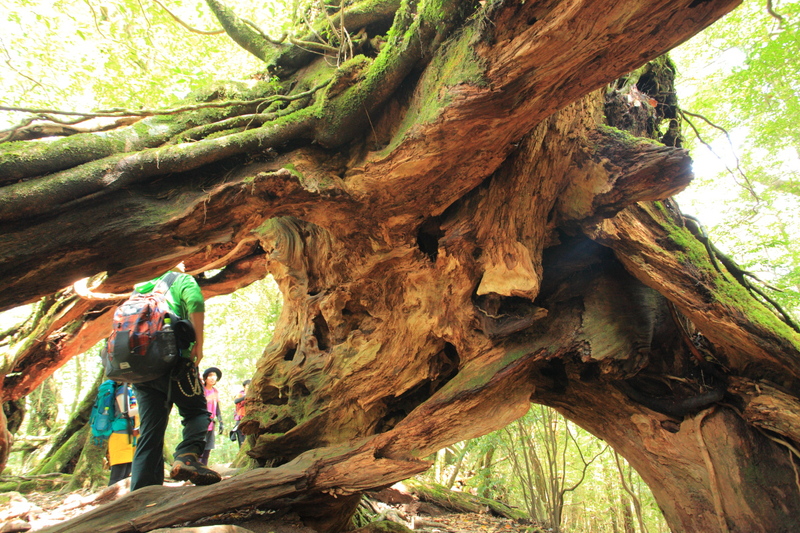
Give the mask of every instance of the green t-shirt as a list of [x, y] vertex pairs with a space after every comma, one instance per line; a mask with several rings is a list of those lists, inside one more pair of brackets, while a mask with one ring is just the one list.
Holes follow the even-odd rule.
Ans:
[[[203, 296], [200, 287], [192, 276], [184, 273], [179, 273], [178, 277], [174, 280], [166, 297], [170, 310], [181, 319], [188, 319], [191, 313], [205, 312], [205, 306]], [[145, 294], [150, 293], [167, 273], [150, 281], [137, 284], [134, 288], [137, 292]]]
[[[184, 273], [180, 273], [171, 285], [166, 297], [170, 311], [181, 319], [189, 319], [190, 313], [197, 313], [205, 311], [204, 299], [200, 288], [195, 279], [189, 275]], [[155, 279], [135, 285], [135, 291], [144, 294], [150, 293], [167, 273]], [[185, 357], [190, 357], [192, 347], [195, 343], [192, 343], [189, 348], [182, 350], [181, 356]]]

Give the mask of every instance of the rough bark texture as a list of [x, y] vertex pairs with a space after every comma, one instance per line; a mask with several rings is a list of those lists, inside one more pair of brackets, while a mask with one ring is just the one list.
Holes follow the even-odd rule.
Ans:
[[85, 439], [80, 445], [80, 454], [76, 462], [72, 477], [66, 488], [69, 491], [75, 491], [79, 490], [88, 491], [96, 490], [101, 487], [107, 485], [109, 478], [109, 472], [104, 469], [104, 461], [106, 457], [108, 448], [108, 444], [107, 440], [98, 442], [94, 439], [90, 430], [85, 434]]
[[[27, 393], [80, 348], [101, 339], [110, 318], [110, 302], [82, 300], [67, 286], [92, 275], [94, 291], [118, 294], [184, 259], [192, 272], [225, 267], [216, 277], [201, 280], [207, 296], [234, 290], [270, 272], [285, 297], [274, 341], [266, 347], [253, 378], [244, 429], [256, 442], [248, 453], [263, 466], [210, 487], [147, 488], [53, 530], [147, 531], [248, 504], [289, 504], [320, 532], [344, 528], [361, 492], [406, 478], [427, 468], [425, 457], [448, 444], [496, 430], [525, 413], [531, 401], [549, 404], [614, 446], [646, 478], [674, 531], [791, 531], [800, 512], [800, 487], [795, 476], [798, 429], [800, 338], [750, 295], [728, 273], [717, 270], [669, 197], [691, 181], [690, 159], [673, 134], [667, 147], [608, 127], [603, 120], [654, 136], [676, 102], [658, 86], [669, 64], [637, 71], [638, 92], [620, 92], [631, 84], [605, 85], [678, 44], [736, 6], [733, 0], [592, 2], [543, 0], [520, 3], [403, 3], [382, 46], [346, 62], [335, 72], [320, 61], [284, 49], [273, 59], [274, 72], [290, 72], [296, 98], [256, 117], [251, 103], [207, 120], [191, 110], [171, 142], [130, 153], [111, 150], [11, 185], [0, 200], [2, 308], [58, 293], [38, 340], [8, 364], [2, 394], [7, 402]], [[237, 112], [259, 127], [233, 127]], [[370, 20], [364, 31], [384, 31], [390, 24]], [[10, 171], [25, 177], [25, 164], [12, 162]], [[51, 185], [59, 197], [42, 194]]]
[[90, 430], [89, 422], [93, 405], [96, 399], [96, 392], [103, 379], [103, 375], [98, 375], [93, 386], [88, 389], [88, 393], [82, 400], [62, 430], [57, 434], [53, 436], [46, 454], [40, 460], [33, 472], [35, 474], [46, 474], [60, 472], [72, 472], [75, 465], [84, 446], [87, 434]]

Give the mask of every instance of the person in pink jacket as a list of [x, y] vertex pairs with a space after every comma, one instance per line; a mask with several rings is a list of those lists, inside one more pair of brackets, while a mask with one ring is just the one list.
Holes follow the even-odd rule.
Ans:
[[210, 453], [215, 447], [215, 430], [218, 426], [218, 432], [221, 436], [224, 431], [223, 421], [221, 417], [221, 410], [219, 402], [219, 393], [215, 386], [217, 382], [221, 379], [222, 373], [217, 367], [209, 367], [203, 373], [204, 389], [207, 405], [207, 409], [211, 416], [205, 440], [205, 448], [203, 453], [200, 458], [200, 462], [204, 465], [208, 464]]

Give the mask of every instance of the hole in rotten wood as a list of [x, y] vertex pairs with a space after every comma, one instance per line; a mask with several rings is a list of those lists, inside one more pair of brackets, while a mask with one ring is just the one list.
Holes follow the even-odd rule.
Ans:
[[417, 244], [420, 250], [434, 263], [438, 255], [439, 240], [444, 234], [440, 227], [440, 222], [439, 217], [434, 217], [426, 220], [420, 227], [417, 236]]
[[288, 361], [292, 361], [293, 360], [297, 350], [295, 346], [290, 346], [286, 348], [288, 349], [284, 355], [284, 360]]
[[411, 411], [424, 402], [440, 389], [457, 374], [460, 364], [460, 358], [457, 348], [449, 342], [445, 342], [443, 348], [429, 360], [428, 378], [422, 381], [398, 397], [389, 397], [385, 398], [386, 406], [386, 415], [376, 424], [376, 433], [382, 433], [390, 430], [406, 417]]
[[320, 313], [313, 318], [314, 329], [313, 334], [317, 341], [318, 350], [325, 351], [330, 350], [330, 331], [326, 320]]

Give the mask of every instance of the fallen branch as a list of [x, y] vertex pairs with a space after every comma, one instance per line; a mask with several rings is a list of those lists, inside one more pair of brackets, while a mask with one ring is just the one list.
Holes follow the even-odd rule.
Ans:
[[352, 494], [371, 488], [377, 478], [379, 484], [386, 484], [415, 475], [429, 466], [427, 462], [412, 460], [398, 460], [377, 458], [375, 449], [369, 440], [360, 445], [346, 446], [309, 451], [291, 462], [276, 468], [258, 468], [209, 486], [184, 486], [180, 487], [150, 486], [130, 493], [117, 500], [70, 520], [41, 530], [50, 533], [70, 533], [76, 531], [102, 531], [106, 533], [126, 533], [138, 531], [149, 531], [209, 516], [234, 509], [282, 501], [284, 505], [290, 504], [288, 499], [301, 494], [326, 493], [336, 496]]
[[410, 492], [421, 500], [436, 504], [437, 506], [455, 511], [477, 513], [490, 511], [495, 515], [512, 519], [527, 518], [527, 514], [517, 509], [512, 508], [498, 501], [480, 497], [464, 492], [451, 491], [440, 485], [436, 484], [427, 485], [413, 479], [408, 479], [403, 482]]
[[152, 0], [165, 11], [179, 24], [189, 31], [196, 34], [205, 35], [217, 35], [225, 33], [225, 29], [211, 30], [207, 31], [205, 30], [199, 30], [194, 28], [190, 26], [181, 19], [176, 15], [170, 11], [167, 7], [158, 0]]

